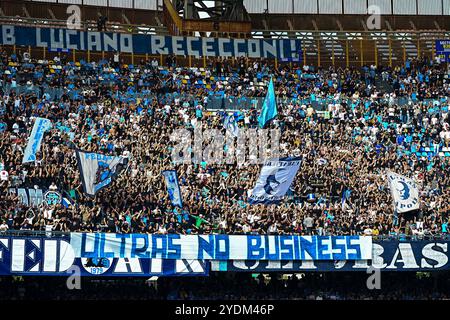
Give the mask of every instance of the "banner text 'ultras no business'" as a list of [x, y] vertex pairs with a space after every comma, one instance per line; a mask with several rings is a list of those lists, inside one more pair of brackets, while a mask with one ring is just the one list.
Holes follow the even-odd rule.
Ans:
[[351, 260], [372, 259], [372, 238], [361, 236], [289, 236], [267, 235], [263, 236], [257, 235], [185, 235], [171, 234], [167, 235], [153, 234], [116, 234], [94, 233], [71, 233], [70, 238], [70, 243], [76, 257], [117, 258], [151, 258], [174, 259], [241, 260]]

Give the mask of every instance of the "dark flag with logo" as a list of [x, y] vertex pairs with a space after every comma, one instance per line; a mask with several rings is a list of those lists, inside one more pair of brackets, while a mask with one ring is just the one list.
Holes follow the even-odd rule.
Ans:
[[76, 149], [77, 160], [84, 192], [89, 195], [93, 196], [101, 189], [109, 185], [126, 166], [128, 159], [120, 156], [111, 156], [94, 153], [83, 152]]

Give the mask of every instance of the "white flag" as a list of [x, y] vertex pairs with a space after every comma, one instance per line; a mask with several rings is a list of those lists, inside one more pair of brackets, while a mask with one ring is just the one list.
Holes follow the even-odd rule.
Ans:
[[413, 180], [398, 174], [392, 172], [388, 172], [387, 176], [389, 183], [391, 194], [393, 198], [394, 202], [394, 208], [398, 214], [399, 213], [406, 212], [414, 210], [419, 209], [419, 192], [417, 184]]
[[265, 163], [261, 171], [261, 173], [256, 184], [249, 197], [249, 203], [254, 204], [262, 203], [263, 204], [279, 203], [288, 190], [300, 166], [301, 162], [300, 158], [281, 158], [277, 160], [270, 160]]

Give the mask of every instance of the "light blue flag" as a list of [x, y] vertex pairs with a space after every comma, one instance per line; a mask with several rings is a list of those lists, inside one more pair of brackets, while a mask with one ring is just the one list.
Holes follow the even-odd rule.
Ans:
[[34, 124], [32, 131], [29, 137], [27, 146], [25, 150], [23, 158], [22, 163], [32, 162], [36, 160], [36, 152], [39, 151], [43, 136], [46, 131], [52, 128], [52, 124], [50, 120], [43, 118], [37, 117]]
[[268, 122], [276, 117], [278, 113], [277, 112], [276, 100], [273, 82], [271, 78], [269, 85], [267, 94], [265, 99], [264, 102], [261, 113], [258, 119], [259, 124], [260, 128], [264, 128], [265, 126]]
[[270, 160], [265, 163], [256, 184], [249, 197], [249, 204], [271, 204], [280, 202], [290, 187], [301, 164], [301, 158], [297, 157], [294, 158], [290, 157], [285, 158], [281, 158], [277, 160]]
[[167, 190], [172, 204], [181, 208], [183, 207], [181, 194], [176, 170], [166, 170], [162, 172], [162, 173], [165, 179]]

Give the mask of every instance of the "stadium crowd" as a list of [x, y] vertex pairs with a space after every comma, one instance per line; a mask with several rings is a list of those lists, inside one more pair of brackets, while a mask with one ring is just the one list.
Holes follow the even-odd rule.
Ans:
[[[449, 199], [450, 120], [448, 116], [448, 96], [450, 80], [445, 65], [423, 57], [394, 68], [371, 66], [356, 69], [326, 68], [280, 64], [276, 68], [271, 61], [241, 58], [231, 60], [215, 59], [205, 68], [179, 67], [171, 56], [162, 67], [156, 59], [131, 65], [113, 60], [71, 62], [65, 57], [55, 57], [52, 61], [35, 59], [19, 54], [10, 55], [3, 51], [0, 61], [0, 172], [0, 231], [13, 230], [97, 231], [127, 233], [136, 232], [198, 234], [218, 233], [237, 234], [280, 234], [441, 236], [447, 233], [450, 207]], [[274, 82], [278, 103], [278, 115], [269, 127], [281, 129], [280, 155], [285, 156], [302, 156], [301, 167], [285, 200], [279, 205], [249, 205], [247, 198], [259, 175], [261, 166], [247, 162], [241, 164], [201, 163], [177, 164], [172, 161], [172, 151], [177, 142], [170, 139], [174, 129], [215, 128], [223, 131], [224, 107], [230, 107], [240, 129], [258, 127], [259, 102], [265, 97], [270, 77]], [[129, 157], [128, 168], [92, 199], [83, 194], [74, 148], [86, 151]], [[385, 174], [389, 170], [414, 178], [420, 185], [420, 209], [406, 214], [395, 214]], [[34, 186], [66, 193], [74, 204], [32, 207], [23, 204], [17, 195], [9, 192], [9, 188]], [[22, 157], [36, 116], [52, 120], [53, 128], [46, 133], [35, 163], [22, 164]], [[184, 207], [180, 208], [171, 205], [161, 171], [177, 168]]]

